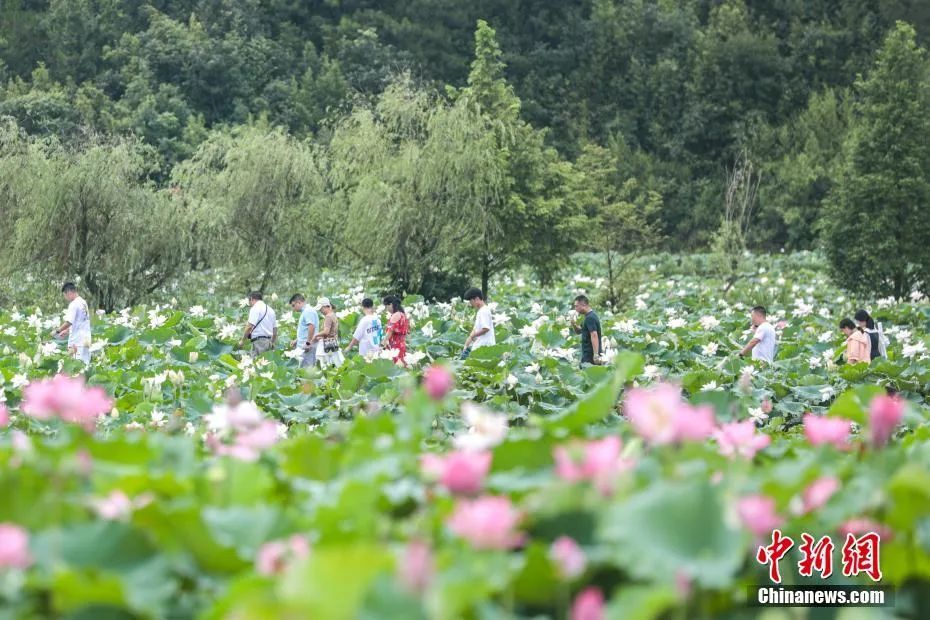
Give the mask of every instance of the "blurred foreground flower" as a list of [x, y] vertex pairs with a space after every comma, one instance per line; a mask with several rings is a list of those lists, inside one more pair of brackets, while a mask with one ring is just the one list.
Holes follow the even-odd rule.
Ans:
[[523, 535], [516, 531], [523, 516], [513, 505], [509, 498], [497, 496], [485, 496], [472, 500], [459, 499], [452, 514], [446, 524], [454, 534], [466, 540], [474, 547], [480, 549], [508, 549], [519, 545], [523, 540]]
[[619, 474], [634, 467], [633, 461], [620, 458], [622, 444], [619, 436], [610, 436], [599, 440], [586, 442], [578, 441], [571, 442], [567, 445], [557, 446], [553, 449], [556, 474], [562, 479], [572, 483], [590, 479], [603, 494], [608, 495], [613, 491], [613, 484]]
[[492, 454], [486, 451], [479, 452], [455, 451], [444, 456], [432, 454], [425, 454], [421, 456], [421, 468], [424, 474], [439, 481], [442, 485], [452, 493], [470, 495], [480, 491], [491, 464]]
[[804, 433], [810, 443], [815, 446], [819, 445], [830, 444], [843, 451], [849, 447], [848, 439], [851, 431], [851, 421], [841, 417], [826, 417], [811, 413], [803, 416]]
[[268, 576], [279, 574], [284, 571], [288, 564], [293, 561], [309, 557], [310, 550], [309, 543], [306, 537], [302, 535], [296, 534], [286, 539], [271, 541], [261, 546], [256, 557], [256, 571], [260, 574]]
[[715, 423], [713, 409], [708, 405], [693, 406], [682, 400], [680, 388], [669, 383], [662, 383], [650, 388], [638, 388], [630, 390], [625, 396], [624, 411], [637, 433], [650, 443], [657, 445], [690, 441], [701, 441], [710, 436], [714, 429]]
[[40, 420], [46, 420], [57, 417], [64, 421], [79, 424], [89, 431], [93, 430], [97, 417], [108, 413], [112, 407], [112, 402], [101, 387], [86, 387], [83, 377], [69, 377], [60, 373], [51, 379], [34, 382], [24, 388], [22, 410], [26, 414]]
[[871, 402], [869, 410], [869, 422], [872, 446], [880, 447], [887, 443], [897, 426], [902, 421], [905, 407], [905, 401], [897, 397], [885, 395], [876, 396]]
[[12, 568], [25, 569], [33, 563], [28, 548], [28, 534], [24, 529], [16, 525], [8, 523], [0, 523], [0, 568]]
[[603, 620], [605, 617], [605, 607], [603, 594], [599, 588], [595, 587], [588, 587], [579, 594], [575, 599], [572, 605], [570, 616], [570, 620]]
[[560, 575], [564, 578], [570, 580], [579, 577], [584, 571], [587, 564], [587, 560], [584, 552], [574, 539], [567, 536], [561, 536], [554, 541], [550, 548], [549, 553], [550, 558], [556, 566]]
[[434, 364], [427, 369], [423, 375], [423, 385], [428, 395], [434, 400], [441, 400], [455, 387], [455, 380], [453, 375], [449, 369], [443, 365]]

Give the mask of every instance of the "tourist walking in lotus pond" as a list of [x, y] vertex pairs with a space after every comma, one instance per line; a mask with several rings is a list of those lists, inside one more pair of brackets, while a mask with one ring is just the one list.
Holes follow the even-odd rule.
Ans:
[[767, 309], [762, 306], [755, 306], [751, 312], [751, 329], [754, 335], [739, 353], [741, 357], [751, 353], [752, 359], [772, 363], [775, 355], [776, 341], [776, 334], [774, 328], [767, 320]]
[[385, 312], [390, 316], [384, 334], [384, 339], [387, 343], [388, 348], [396, 351], [393, 361], [406, 365], [405, 359], [406, 353], [406, 337], [409, 332], [409, 321], [402, 306], [400, 299], [396, 296], [388, 295], [383, 298]]
[[572, 328], [575, 333], [580, 335], [581, 357], [581, 364], [590, 364], [599, 365], [603, 363], [601, 356], [603, 352], [602, 330], [598, 315], [592, 309], [588, 298], [584, 295], [578, 295], [573, 301], [573, 308], [583, 319], [581, 325], [573, 324]]
[[348, 354], [357, 343], [359, 347], [359, 353], [364, 357], [370, 359], [375, 357], [381, 352], [380, 344], [382, 336], [382, 326], [381, 319], [375, 313], [373, 300], [369, 298], [364, 298], [361, 303], [363, 315], [359, 320], [351, 341], [344, 351]]
[[345, 361], [339, 344], [339, 322], [329, 298], [320, 298], [317, 305], [320, 311], [324, 316], [322, 328], [314, 337], [317, 346], [316, 357], [323, 369], [329, 366], [339, 366]]
[[91, 327], [89, 310], [87, 303], [78, 293], [75, 283], [66, 282], [61, 289], [65, 298], [69, 303], [65, 316], [64, 322], [52, 333], [55, 338], [62, 338], [66, 333], [68, 336], [68, 351], [71, 356], [82, 361], [88, 365], [90, 361]]
[[248, 296], [248, 301], [250, 309], [245, 330], [240, 343], [240, 348], [244, 346], [246, 339], [252, 343], [252, 353], [256, 356], [275, 348], [277, 339], [277, 325], [275, 312], [263, 300], [263, 294], [259, 291], [251, 291]]
[[291, 343], [291, 348], [301, 353], [300, 364], [301, 368], [314, 366], [316, 359], [316, 346], [313, 340], [319, 328], [319, 317], [317, 311], [307, 303], [304, 296], [298, 293], [292, 296], [289, 303], [293, 310], [299, 314], [296, 337]]
[[868, 335], [849, 318], [845, 318], [840, 321], [839, 326], [840, 330], [846, 337], [846, 360], [848, 364], [869, 363], [871, 359], [871, 343]]
[[873, 360], [880, 357], [885, 358], [887, 357], [885, 346], [884, 336], [881, 323], [877, 323], [865, 309], [860, 309], [855, 313], [854, 317], [859, 327], [868, 337], [870, 341], [870, 359]]
[[485, 300], [483, 292], [479, 289], [474, 287], [469, 289], [464, 293], [463, 297], [476, 312], [474, 327], [465, 341], [461, 357], [465, 359], [476, 349], [485, 346], [493, 346], [496, 342], [492, 313]]

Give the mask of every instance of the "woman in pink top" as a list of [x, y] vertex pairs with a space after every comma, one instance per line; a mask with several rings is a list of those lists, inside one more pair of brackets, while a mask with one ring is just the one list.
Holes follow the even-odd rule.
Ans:
[[866, 363], [870, 362], [871, 343], [869, 337], [862, 330], [858, 329], [851, 319], [843, 318], [839, 325], [841, 331], [847, 336], [846, 345], [846, 359], [848, 364]]

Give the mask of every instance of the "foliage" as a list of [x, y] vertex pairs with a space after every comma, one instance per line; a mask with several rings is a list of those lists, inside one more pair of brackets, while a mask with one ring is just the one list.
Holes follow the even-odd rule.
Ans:
[[[927, 513], [928, 439], [927, 303], [881, 300], [871, 305], [890, 338], [889, 359], [859, 368], [832, 364], [843, 338], [834, 323], [858, 305], [830, 285], [816, 256], [755, 257], [759, 277], [734, 284], [738, 304], [721, 298], [709, 256], [644, 256], [639, 261], [654, 276], [642, 283], [629, 312], [600, 308], [610, 367], [579, 369], [565, 309], [568, 285], [593, 294], [602, 266], [591, 258], [572, 263], [572, 280], [541, 289], [518, 273], [503, 276], [494, 309], [498, 345], [460, 362], [456, 357], [474, 316], [466, 304], [427, 304], [415, 298], [404, 301], [412, 321], [408, 369], [352, 356], [342, 368], [305, 372], [281, 349], [256, 359], [234, 348], [245, 312], [235, 272], [192, 275], [157, 292], [161, 303], [94, 318], [94, 358], [84, 375], [115, 401], [94, 431], [24, 413], [24, 395], [51, 374], [81, 371], [45, 334], [58, 313], [29, 310], [45, 282], [18, 278], [3, 282], [18, 298], [19, 307], [0, 310], [0, 390], [11, 415], [0, 427], [0, 523], [26, 528], [29, 558], [22, 566], [0, 566], [0, 603], [13, 618], [55, 614], [160, 617], [461, 617], [489, 613], [511, 617], [564, 617], [573, 597], [589, 586], [602, 590], [609, 612], [625, 617], [746, 615], [745, 583], [765, 583], [766, 568], [757, 564], [750, 524], [734, 518], [740, 498], [762, 493], [772, 499], [786, 535], [834, 535], [852, 519], [869, 518], [893, 534], [881, 539], [882, 584], [896, 586], [898, 611], [921, 618], [930, 562], [921, 539]], [[456, 496], [421, 467], [423, 455], [446, 456], [467, 432], [470, 401], [508, 419], [510, 428], [489, 450], [491, 470], [479, 480], [481, 494], [504, 498], [523, 515], [517, 526], [524, 537], [514, 549], [481, 548], [448, 525], [466, 497]], [[724, 456], [719, 440], [647, 446], [622, 412], [632, 383], [647, 387], [667, 377], [681, 383], [688, 401], [710, 405], [718, 423], [757, 418], [771, 443], [751, 458]], [[218, 406], [233, 385], [275, 429], [269, 444], [254, 454], [223, 454], [213, 439], [229, 416]], [[308, 288], [303, 274], [265, 297], [280, 312], [282, 335], [294, 329], [295, 316], [283, 311], [283, 299], [294, 290], [331, 296], [345, 325], [358, 320], [357, 302], [378, 282], [325, 273]], [[766, 298], [781, 341], [776, 364], [761, 367], [732, 356], [745, 337], [747, 306]], [[558, 454], [585, 449], [589, 440], [615, 440], [626, 467], [593, 481], [568, 477]], [[869, 442], [870, 402], [885, 387], [895, 387], [908, 402], [903, 423], [884, 449]], [[856, 420], [852, 451], [810, 444], [797, 421], [803, 412]], [[421, 370], [434, 358], [455, 373], [455, 389], [439, 401], [426, 396]], [[839, 488], [809, 511], [805, 489], [822, 478], [835, 478]], [[585, 562], [570, 573], [554, 542], [564, 536], [573, 538]], [[798, 583], [795, 550], [781, 564], [786, 583]], [[831, 585], [864, 581], [840, 577], [838, 547]]]
[[[2, 140], [6, 147], [0, 155], [0, 175], [5, 179], [3, 200], [0, 210], [5, 220], [14, 224], [3, 228], [4, 268], [10, 271], [30, 269], [48, 276], [80, 277], [97, 303], [109, 310], [135, 302], [154, 291], [177, 273], [190, 239], [184, 232], [183, 224], [191, 215], [165, 191], [157, 190], [143, 180], [150, 168], [151, 150], [135, 140], [106, 141], [91, 135], [79, 149], [63, 146], [54, 141], [40, 141], [22, 136], [14, 125], [7, 125]], [[167, 226], [168, 221], [180, 225], [179, 232]]]
[[826, 215], [824, 245], [833, 270], [839, 282], [853, 291], [870, 290], [900, 298], [930, 281], [930, 223], [924, 215], [930, 199], [930, 119], [926, 113], [930, 102], [930, 70], [925, 51], [916, 44], [914, 28], [902, 23], [888, 36], [869, 76], [857, 82], [858, 98], [854, 106], [855, 119], [849, 137], [848, 154], [841, 177], [832, 194], [830, 208]]

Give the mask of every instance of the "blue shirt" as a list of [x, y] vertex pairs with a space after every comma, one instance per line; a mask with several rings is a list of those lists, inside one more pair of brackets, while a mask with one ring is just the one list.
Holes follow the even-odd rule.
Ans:
[[297, 333], [297, 346], [303, 346], [308, 337], [309, 329], [309, 325], [313, 325], [316, 334], [319, 330], [319, 319], [317, 311], [308, 305], [305, 306], [301, 313], [298, 324]]

